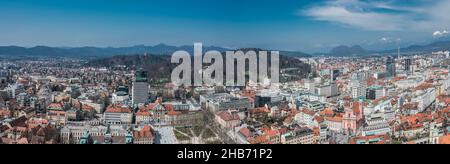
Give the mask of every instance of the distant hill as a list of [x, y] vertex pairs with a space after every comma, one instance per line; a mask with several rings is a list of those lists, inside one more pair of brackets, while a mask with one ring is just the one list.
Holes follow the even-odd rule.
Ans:
[[[129, 47], [121, 47], [117, 48], [109, 47], [102, 48], [96, 47], [85, 47], [63, 48], [42, 46], [38, 46], [30, 48], [21, 47], [15, 46], [0, 46], [0, 56], [47, 56], [76, 57], [109, 57], [117, 55], [124, 55], [143, 54], [147, 53], [157, 55], [170, 55], [177, 51], [182, 50], [186, 51], [193, 55], [194, 51], [194, 46], [172, 46], [164, 44], [157, 44], [159, 45], [151, 46], [140, 45]], [[211, 50], [215, 50], [220, 52], [224, 52], [232, 49], [214, 46], [203, 46], [203, 53]], [[304, 57], [309, 57], [309, 55], [301, 52], [285, 51], [280, 51], [287, 56]]]
[[173, 69], [177, 66], [171, 63], [170, 56], [166, 55], [120, 55], [111, 57], [92, 60], [84, 66], [99, 67], [106, 67], [110, 68], [115, 66], [122, 65], [126, 66], [131, 69], [135, 69], [143, 68], [149, 72], [149, 76], [155, 78], [170, 78], [170, 74], [172, 69]]
[[297, 51], [280, 51], [280, 55], [294, 57], [312, 57], [312, 55], [305, 53]]
[[367, 55], [371, 53], [360, 46], [358, 45], [356, 45], [351, 47], [347, 46], [339, 46], [335, 48], [334, 48], [330, 51], [328, 55], [331, 56], [356, 56]]
[[[170, 55], [177, 51], [182, 50], [188, 51], [189, 53], [193, 54], [193, 46], [179, 46], [181, 47], [167, 45], [163, 44], [152, 46], [148, 46], [140, 45], [129, 47], [121, 47], [117, 48], [109, 47], [102, 48], [96, 47], [86, 47], [64, 48], [42, 46], [38, 46], [30, 48], [21, 47], [15, 46], [0, 46], [0, 55], [7, 56], [11, 55], [18, 56], [54, 56], [77, 57], [110, 57], [116, 55], [123, 55], [142, 54], [149, 53], [147, 54], [166, 55]], [[204, 51], [215, 50], [223, 52], [229, 49], [218, 47], [211, 46], [203, 47]]]
[[[450, 50], [450, 41], [438, 41], [425, 45], [414, 45], [404, 48], [402, 48], [400, 49], [401, 53], [428, 53], [438, 51], [443, 51]], [[396, 49], [392, 50], [388, 50], [380, 52], [382, 53], [397, 53], [398, 50]]]
[[[153, 79], [167, 78], [168, 79], [170, 78], [171, 72], [177, 65], [171, 63], [171, 56], [167, 55], [154, 55], [149, 54], [145, 55], [122, 55], [105, 58], [100, 59], [92, 60], [84, 66], [99, 67], [114, 67], [119, 65], [123, 65], [129, 67], [127, 68], [136, 69], [143, 68], [149, 72], [149, 76]], [[311, 66], [291, 56], [287, 56], [280, 54], [280, 65], [281, 69], [288, 68], [300, 68], [291, 74], [296, 75], [289, 80], [297, 80], [306, 77], [311, 71]], [[246, 52], [252, 49], [256, 51], [261, 49], [247, 48], [249, 49], [238, 49]], [[224, 61], [224, 71], [227, 70]], [[226, 55], [223, 52], [222, 55]], [[270, 59], [268, 64], [270, 65]]]
[[[334, 48], [328, 53], [322, 53], [312, 54], [315, 56], [333, 56], [337, 57], [350, 56], [358, 56], [379, 55], [388, 55], [397, 54], [398, 50], [398, 49], [385, 50], [379, 51], [373, 51], [367, 50], [363, 48], [360, 46], [356, 45], [351, 47], [347, 46], [339, 46]], [[450, 50], [450, 41], [448, 40], [443, 40], [441, 39], [437, 41], [429, 44], [423, 45], [412, 45], [404, 48], [400, 48], [401, 53], [404, 54], [425, 53], [429, 53], [439, 51], [443, 51]]]
[[[185, 46], [174, 46], [163, 44], [157, 44], [159, 45], [152, 46], [138, 45], [130, 47], [85, 47], [64, 48], [56, 47], [39, 46], [28, 48], [16, 46], [0, 46], [0, 56], [27, 56], [31, 57], [35, 56], [76, 57], [87, 58], [85, 57], [96, 58], [106, 58], [118, 55], [150, 54], [157, 55], [171, 55], [176, 51], [183, 50], [188, 52], [193, 55], [194, 48], [193, 45]], [[367, 50], [358, 45], [350, 47], [348, 46], [339, 46], [334, 48], [328, 53], [323, 53], [309, 54], [297, 51], [287, 51], [279, 50], [281, 55], [285, 56], [296, 57], [329, 56], [341, 57], [344, 56], [357, 56], [380, 55], [385, 55], [397, 53], [397, 49], [378, 51], [373, 51]], [[439, 39], [435, 42], [425, 45], [414, 45], [400, 49], [402, 53], [427, 53], [437, 51], [450, 50], [450, 41], [448, 40]], [[221, 52], [232, 50], [232, 49], [215, 46], [203, 46], [203, 53], [211, 50], [215, 50]]]
[[[349, 46], [340, 46], [333, 49], [327, 54], [324, 55], [327, 56], [357, 56], [372, 55], [376, 54], [383, 55], [388, 55], [397, 54], [398, 50], [398, 49], [385, 50], [381, 51], [372, 51], [366, 50], [363, 48], [359, 46], [347, 47]], [[401, 53], [404, 54], [425, 53], [429, 53], [439, 51], [445, 51], [450, 50], [450, 41], [440, 40], [438, 41], [424, 45], [412, 45], [404, 48], [400, 48]]]

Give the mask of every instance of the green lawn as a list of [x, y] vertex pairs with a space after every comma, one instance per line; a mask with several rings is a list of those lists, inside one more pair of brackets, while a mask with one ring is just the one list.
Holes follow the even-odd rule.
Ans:
[[203, 130], [204, 128], [205, 130], [205, 127], [197, 126], [195, 127], [192, 128], [192, 129], [194, 133], [194, 135], [199, 136], [200, 136], [200, 135]]
[[183, 141], [190, 140], [190, 137], [186, 136], [183, 134], [175, 130], [174, 129], [175, 136], [177, 139], [178, 140]]
[[181, 132], [186, 134], [190, 137], [192, 137], [192, 134], [189, 128], [185, 127], [176, 127], [175, 129]]
[[216, 137], [214, 133], [208, 128], [206, 128], [202, 136], [202, 138], [207, 138]]

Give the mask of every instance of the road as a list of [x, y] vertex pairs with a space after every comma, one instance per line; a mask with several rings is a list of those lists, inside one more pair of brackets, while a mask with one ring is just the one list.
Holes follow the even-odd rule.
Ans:
[[156, 126], [154, 127], [157, 132], [156, 139], [156, 144], [177, 144], [178, 142], [173, 131], [173, 127], [167, 126], [162, 126], [160, 127]]

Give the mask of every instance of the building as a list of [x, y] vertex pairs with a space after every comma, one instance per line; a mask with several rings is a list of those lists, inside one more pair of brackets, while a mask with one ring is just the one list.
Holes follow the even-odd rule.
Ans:
[[47, 111], [46, 118], [48, 120], [52, 123], [56, 125], [65, 125], [67, 121], [67, 113], [65, 109], [65, 105], [61, 103], [52, 103], [47, 107]]
[[388, 57], [386, 63], [386, 72], [388, 73], [389, 77], [395, 77], [396, 75], [396, 63], [394, 57]]
[[336, 83], [329, 83], [331, 84], [322, 85], [317, 87], [316, 90], [316, 94], [329, 98], [329, 97], [333, 97], [339, 95], [338, 89]]
[[227, 129], [229, 130], [234, 128], [240, 125], [241, 123], [240, 117], [239, 116], [236, 112], [226, 111], [220, 111], [215, 114], [215, 120], [222, 128]]
[[149, 93], [148, 72], [144, 71], [137, 71], [134, 78], [132, 86], [132, 101], [133, 105], [144, 104], [148, 102], [149, 94]]
[[81, 110], [74, 109], [70, 109], [72, 110], [69, 110], [66, 112], [67, 116], [67, 120], [70, 121], [79, 121], [83, 118], [82, 115], [82, 114]]
[[264, 90], [259, 92], [255, 95], [255, 107], [264, 107], [265, 105], [269, 105], [276, 104], [282, 101], [283, 99], [283, 95], [281, 95], [281, 93], [277, 91]]
[[353, 110], [346, 110], [343, 117], [342, 122], [343, 130], [345, 133], [356, 134], [357, 132], [357, 117]]
[[384, 87], [376, 85], [377, 86], [372, 86], [367, 89], [367, 91], [366, 98], [370, 100], [376, 100], [386, 96], [386, 91]]
[[60, 137], [61, 143], [66, 144], [129, 144], [133, 143], [133, 135], [122, 126], [75, 126], [69, 125], [63, 127], [60, 132]]
[[390, 142], [389, 136], [387, 135], [375, 135], [373, 136], [360, 136], [354, 137], [350, 139], [349, 144], [389, 144]]
[[316, 139], [315, 139], [313, 130], [312, 130], [308, 128], [299, 128], [281, 135], [281, 143], [284, 144], [312, 144], [316, 142]]
[[130, 100], [130, 97], [128, 93], [128, 88], [124, 86], [120, 86], [116, 89], [115, 93], [112, 94], [112, 103], [115, 104], [128, 104]]
[[366, 122], [362, 130], [362, 136], [370, 136], [383, 135], [388, 134], [391, 130], [390, 126], [383, 116], [382, 113], [375, 113], [367, 117]]
[[232, 94], [224, 93], [219, 93], [221, 94], [216, 94], [207, 96], [203, 96], [203, 94], [200, 98], [200, 102], [206, 106], [204, 107], [214, 113], [220, 111], [224, 111], [229, 109], [242, 110], [246, 111], [253, 108], [254, 104], [249, 98], [245, 97], [237, 97], [230, 95]]
[[319, 123], [315, 122], [314, 118], [316, 115], [316, 113], [315, 112], [308, 109], [303, 109], [303, 110], [299, 112], [299, 113], [295, 115], [294, 120], [300, 125], [302, 125], [310, 127], [318, 126], [318, 124]]
[[338, 132], [342, 132], [343, 130], [343, 117], [336, 116], [334, 117], [326, 117], [324, 118], [325, 120], [325, 124], [329, 127], [327, 128], [331, 131]]
[[302, 103], [302, 107], [307, 108], [315, 112], [322, 111], [325, 109], [325, 105], [319, 101], [303, 101]]
[[138, 124], [147, 124], [151, 122], [153, 120], [152, 117], [151, 110], [153, 110], [147, 107], [149, 106], [141, 106], [137, 112], [136, 111], [135, 118], [135, 123]]
[[335, 69], [333, 70], [332, 70], [331, 74], [331, 78], [330, 78], [332, 82], [336, 81], [339, 76], [341, 75], [341, 71], [339, 69]]
[[110, 105], [106, 110], [104, 113], [104, 122], [107, 124], [132, 124], [133, 118], [133, 114], [131, 108], [130, 108], [126, 106], [114, 105]]
[[356, 80], [354, 81], [352, 81], [351, 85], [350, 83], [352, 97], [353, 99], [366, 98], [367, 90], [367, 85], [364, 81]]
[[186, 127], [203, 125], [204, 123], [204, 113], [201, 111], [183, 111], [171, 110], [173, 111], [168, 111], [168, 112], [165, 117], [165, 122], [169, 125], [177, 127], [177, 126]]
[[146, 125], [145, 126], [133, 129], [133, 143], [136, 144], [153, 144], [155, 139], [155, 132], [150, 126]]
[[429, 88], [425, 90], [420, 90], [416, 91], [416, 97], [414, 97], [412, 101], [418, 103], [418, 109], [419, 111], [423, 111], [431, 105], [436, 101], [436, 89], [434, 88]]
[[412, 64], [412, 59], [408, 58], [404, 60], [405, 70], [405, 71], [410, 72], [412, 72], [412, 66], [411, 68]]

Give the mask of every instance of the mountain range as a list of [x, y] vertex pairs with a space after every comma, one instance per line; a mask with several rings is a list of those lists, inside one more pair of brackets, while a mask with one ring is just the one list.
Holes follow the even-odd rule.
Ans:
[[[149, 54], [160, 55], [171, 55], [176, 51], [183, 50], [193, 54], [194, 48], [193, 46], [174, 46], [163, 44], [157, 44], [159, 45], [151, 46], [140, 45], [129, 47], [120, 47], [116, 48], [112, 47], [75, 47], [71, 48], [63, 47], [56, 47], [38, 46], [29, 48], [16, 46], [0, 46], [0, 56], [43, 56], [82, 57], [89, 57], [100, 58], [111, 57], [117, 55]], [[363, 48], [360, 46], [357, 45], [353, 46], [339, 46], [332, 49], [329, 53], [313, 54], [309, 54], [297, 51], [280, 51], [281, 55], [295, 57], [309, 57], [317, 55], [332, 56], [355, 56], [378, 55], [383, 55], [397, 53], [397, 49], [378, 51], [371, 51]], [[424, 53], [436, 51], [450, 50], [450, 40], [445, 41], [438, 41], [425, 45], [414, 45], [399, 49], [403, 53]], [[223, 52], [234, 49], [212, 46], [204, 46], [202, 51], [206, 52], [212, 50]]]
[[[30, 48], [21, 47], [15, 46], [0, 46], [0, 55], [30, 56], [64, 56], [71, 57], [75, 56], [82, 57], [109, 57], [117, 55], [143, 54], [147, 53], [152, 54], [163, 55], [167, 55], [179, 50], [184, 50], [193, 53], [193, 46], [179, 46], [181, 47], [167, 45], [163, 44], [159, 44], [154, 46], [148, 46], [140, 45], [129, 47], [121, 47], [117, 48], [109, 47], [102, 48], [98, 47], [82, 47], [66, 48], [56, 47], [38, 46]], [[211, 46], [209, 47], [203, 47], [204, 51], [214, 50], [221, 51], [225, 51], [229, 49], [218, 47]]]
[[[182, 50], [186, 51], [191, 54], [194, 54], [194, 46], [174, 46], [163, 44], [157, 44], [159, 45], [151, 46], [140, 45], [129, 47], [121, 47], [117, 48], [111, 47], [99, 48], [101, 47], [76, 47], [72, 48], [62, 47], [56, 47], [38, 46], [29, 48], [16, 46], [0, 46], [0, 56], [48, 56], [77, 57], [94, 57], [99, 58], [110, 57], [118, 55], [150, 54], [157, 55], [170, 55], [177, 51]], [[221, 52], [229, 51], [234, 49], [220, 47], [214, 46], [203, 46], [203, 53], [211, 50], [215, 50]], [[292, 51], [279, 51], [287, 56], [304, 57], [309, 57], [309, 55], [305, 53]]]
[[[367, 50], [361, 47], [361, 46], [356, 45], [351, 47], [347, 46], [339, 46], [335, 48], [334, 48], [327, 54], [322, 54], [320, 55], [333, 56], [356, 56], [377, 55], [388, 55], [397, 54], [399, 49], [392, 49], [388, 50], [376, 51]], [[450, 50], [450, 41], [437, 41], [432, 43], [424, 45], [412, 45], [407, 47], [401, 48], [400, 49], [400, 53], [404, 55], [404, 54], [408, 54], [429, 53], [439, 51], [446, 51]]]

